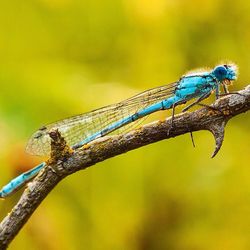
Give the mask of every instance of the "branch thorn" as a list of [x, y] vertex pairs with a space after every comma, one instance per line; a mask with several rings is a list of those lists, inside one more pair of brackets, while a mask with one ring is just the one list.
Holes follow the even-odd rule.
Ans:
[[211, 157], [212, 158], [214, 158], [216, 156], [220, 149], [223, 143], [224, 139], [225, 128], [226, 122], [224, 121], [220, 121], [212, 124], [211, 123], [208, 129], [213, 135], [215, 140], [215, 149]]

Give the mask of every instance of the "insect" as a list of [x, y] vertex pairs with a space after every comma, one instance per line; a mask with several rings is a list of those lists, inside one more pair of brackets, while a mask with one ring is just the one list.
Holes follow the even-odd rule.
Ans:
[[[96, 139], [104, 136], [114, 131], [125, 129], [130, 125], [134, 125], [142, 118], [147, 116], [152, 113], [162, 110], [172, 109], [172, 119], [173, 121], [176, 105], [184, 104], [188, 101], [195, 99], [193, 103], [185, 107], [183, 111], [186, 111], [206, 98], [215, 90], [216, 100], [220, 94], [220, 88], [223, 87], [225, 94], [229, 94], [228, 86], [232, 81], [236, 80], [238, 72], [235, 64], [231, 63], [219, 65], [211, 70], [193, 72], [184, 75], [176, 82], [147, 90], [121, 102], [75, 116], [61, 120], [43, 127], [33, 134], [28, 142], [26, 150], [30, 153], [36, 155], [49, 155], [51, 140], [49, 133], [52, 129], [57, 129], [72, 148], [76, 149]], [[32, 169], [20, 175], [11, 181], [0, 190], [0, 197], [5, 197], [13, 193], [37, 175], [40, 170], [46, 166], [45, 161]]]

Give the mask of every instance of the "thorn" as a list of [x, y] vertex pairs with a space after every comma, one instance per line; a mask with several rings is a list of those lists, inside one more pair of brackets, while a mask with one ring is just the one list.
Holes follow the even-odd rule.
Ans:
[[208, 129], [213, 135], [215, 140], [215, 149], [211, 157], [212, 158], [214, 158], [216, 156], [220, 149], [222, 145], [224, 138], [224, 130], [226, 123], [225, 121], [221, 121], [223, 122], [218, 122], [211, 125]]

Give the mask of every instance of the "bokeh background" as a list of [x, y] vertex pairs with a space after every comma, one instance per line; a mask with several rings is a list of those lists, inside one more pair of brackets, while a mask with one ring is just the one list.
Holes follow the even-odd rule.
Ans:
[[[25, 145], [30, 135], [42, 125], [125, 99], [143, 90], [174, 81], [188, 70], [205, 66], [212, 67], [222, 60], [234, 61], [239, 65], [240, 75], [232, 90], [240, 89], [249, 83], [250, 59], [250, 2], [242, 0], [191, 0], [57, 0], [13, 0], [0, 2], [0, 177], [1, 186], [13, 177], [44, 160], [25, 153]], [[176, 250], [215, 250], [219, 249], [236, 250], [250, 249], [250, 174], [249, 163], [250, 141], [250, 114], [246, 113], [231, 120], [227, 127], [224, 145], [215, 160], [210, 158], [214, 145], [213, 137], [207, 132], [195, 132], [196, 149], [192, 147], [189, 135], [185, 135], [169, 140], [162, 141], [113, 158], [71, 176], [62, 181], [44, 201], [13, 242], [9, 249], [31, 249], [148, 250]], [[0, 203], [0, 215], [2, 219], [21, 196], [19, 192]], [[157, 118], [167, 117], [169, 112], [161, 112]]]

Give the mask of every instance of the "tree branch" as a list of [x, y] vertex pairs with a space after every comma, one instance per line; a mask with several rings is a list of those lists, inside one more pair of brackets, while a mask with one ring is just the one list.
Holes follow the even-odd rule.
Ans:
[[50, 167], [45, 167], [34, 180], [30, 183], [13, 209], [3, 220], [0, 225], [0, 249], [5, 249], [13, 239], [39, 205], [54, 187], [65, 177], [73, 173], [91, 166], [106, 159], [146, 145], [152, 143], [194, 131], [205, 130], [211, 131], [215, 139], [216, 146], [212, 158], [216, 155], [222, 144], [224, 137], [224, 128], [228, 121], [233, 117], [239, 114], [250, 110], [250, 85], [244, 89], [238, 92], [240, 94], [232, 94], [219, 99], [210, 108], [206, 107], [190, 113], [189, 112], [181, 114], [175, 117], [173, 127], [171, 130], [171, 119], [151, 123], [131, 132], [122, 135], [112, 136], [107, 136], [92, 142], [73, 152], [68, 149], [63, 140], [59, 134], [53, 133], [52, 136], [54, 140], [62, 140], [59, 144], [52, 145], [52, 155], [55, 155], [48, 162]]

